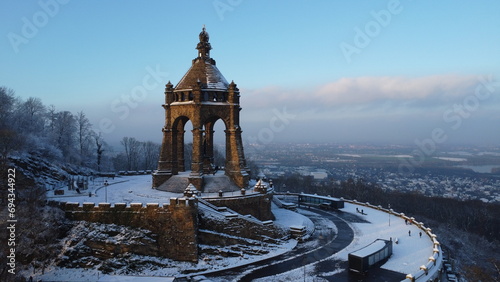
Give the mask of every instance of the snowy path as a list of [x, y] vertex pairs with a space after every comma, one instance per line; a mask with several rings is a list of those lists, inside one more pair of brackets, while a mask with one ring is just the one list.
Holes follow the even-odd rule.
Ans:
[[[311, 218], [319, 230], [314, 235], [315, 239], [321, 246], [311, 251], [301, 250], [306, 252], [298, 256], [293, 256], [293, 252], [289, 254], [293, 258], [281, 262], [258, 269], [243, 277], [242, 280], [251, 280], [274, 275], [288, 271], [291, 269], [296, 269], [322, 260], [338, 252], [348, 246], [354, 238], [354, 232], [348, 224], [344, 220], [332, 213], [315, 210], [313, 213], [309, 212], [309, 218]], [[324, 221], [325, 219], [331, 221], [336, 227], [338, 231], [337, 234], [330, 232], [324, 228], [320, 228], [325, 226]], [[301, 248], [298, 249], [300, 252]]]
[[301, 208], [300, 213], [305, 215], [311, 219], [315, 227], [315, 231], [310, 240], [297, 246], [294, 250], [274, 258], [257, 262], [251, 265], [215, 274], [209, 276], [216, 281], [223, 281], [235, 279], [242, 281], [248, 281], [260, 278], [265, 277], [263, 281], [269, 281], [272, 275], [283, 273], [295, 268], [299, 268], [305, 265], [314, 263], [322, 259], [329, 257], [349, 245], [354, 237], [354, 232], [345, 221], [332, 214], [317, 210], [313, 212], [309, 210], [302, 210]]
[[[429, 257], [433, 252], [432, 240], [425, 234], [419, 236], [420, 229], [414, 225], [405, 224], [404, 219], [391, 215], [389, 227], [389, 215], [381, 211], [348, 203], [344, 203], [346, 207], [335, 213], [340, 217], [347, 221], [354, 232], [354, 240], [347, 246], [332, 256], [322, 260], [294, 268], [290, 267], [287, 272], [259, 279], [256, 281], [294, 281], [306, 279], [308, 281], [316, 281], [319, 277], [329, 281], [400, 281], [404, 279], [407, 273], [415, 273], [419, 267], [427, 262]], [[364, 276], [358, 276], [348, 271], [348, 264], [347, 260], [348, 254], [365, 246], [380, 238], [389, 239], [390, 237], [399, 239], [399, 243], [393, 245], [393, 254], [388, 261], [378, 268], [373, 268]], [[364, 216], [356, 211], [357, 207], [366, 211]], [[411, 237], [407, 232], [411, 230]]]

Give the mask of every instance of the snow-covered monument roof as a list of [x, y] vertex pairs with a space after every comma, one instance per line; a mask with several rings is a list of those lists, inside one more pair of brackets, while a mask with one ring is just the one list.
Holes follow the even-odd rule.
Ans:
[[198, 51], [198, 57], [193, 60], [191, 68], [187, 72], [174, 89], [178, 90], [192, 89], [200, 81], [202, 89], [227, 90], [229, 84], [216, 66], [215, 60], [210, 57], [211, 46], [209, 42], [209, 36], [204, 27], [199, 36], [200, 40], [196, 48]]

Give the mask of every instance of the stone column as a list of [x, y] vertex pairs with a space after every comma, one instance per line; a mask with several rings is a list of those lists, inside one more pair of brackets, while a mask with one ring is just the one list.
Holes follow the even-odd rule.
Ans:
[[229, 129], [225, 131], [226, 135], [226, 174], [241, 188], [247, 187], [249, 179], [249, 175], [244, 168], [245, 163], [243, 153], [243, 148], [241, 142], [241, 130], [238, 128], [234, 129]]
[[203, 187], [203, 177], [202, 179], [203, 171], [203, 158], [202, 154], [203, 150], [203, 132], [205, 131], [199, 128], [195, 128], [192, 130], [193, 136], [193, 148], [192, 157], [191, 172], [189, 176], [189, 182], [193, 184], [198, 190], [202, 191]]
[[162, 144], [158, 166], [158, 170], [153, 176], [153, 182], [152, 187], [158, 187], [171, 177], [173, 173], [174, 169], [172, 160], [173, 152], [173, 146], [172, 142], [174, 133], [172, 129], [166, 128], [165, 127], [162, 129], [163, 133], [163, 137]]
[[207, 174], [212, 173], [213, 167], [212, 169], [212, 165], [214, 162], [214, 156], [213, 141], [214, 131], [212, 130], [205, 130], [204, 142], [203, 147], [204, 145], [203, 160], [203, 170], [205, 174]]
[[184, 140], [185, 130], [182, 130], [177, 132], [176, 144], [177, 156], [176, 161], [177, 159], [177, 165], [178, 171], [185, 171], [185, 167], [184, 145]]
[[192, 172], [201, 175], [202, 173], [202, 169], [203, 153], [202, 155], [203, 149], [203, 134], [204, 130], [197, 128], [196, 128], [192, 130], [193, 136], [193, 142], [192, 163], [191, 168]]

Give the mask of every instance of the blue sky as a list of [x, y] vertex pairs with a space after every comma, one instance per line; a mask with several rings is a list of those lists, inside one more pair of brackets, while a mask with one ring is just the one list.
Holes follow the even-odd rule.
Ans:
[[110, 144], [126, 136], [161, 142], [163, 86], [169, 79], [175, 85], [187, 70], [196, 54], [195, 48], [202, 25], [206, 25], [213, 49], [211, 55], [228, 81], [235, 80], [241, 91], [243, 138], [248, 142], [262, 143], [294, 141], [307, 142], [403, 143], [412, 144], [431, 138], [434, 129], [442, 129], [447, 137], [443, 144], [500, 144], [500, 35], [500, 1], [269, 1], [253, 0], [163, 1], [92, 1], [58, 0], [22, 1], [7, 0], [0, 3], [0, 35], [0, 85], [12, 88], [23, 98], [40, 97], [46, 105], [53, 104], [58, 110], [85, 111], [98, 131], [103, 129]]

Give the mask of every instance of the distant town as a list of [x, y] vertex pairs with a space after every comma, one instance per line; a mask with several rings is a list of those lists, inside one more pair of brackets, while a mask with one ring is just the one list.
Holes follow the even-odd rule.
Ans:
[[[363, 181], [374, 184], [386, 190], [396, 190], [404, 192], [415, 192], [430, 196], [434, 196], [466, 200], [478, 200], [490, 203], [500, 203], [500, 147], [473, 147], [459, 146], [440, 149], [422, 159], [415, 147], [409, 146], [344, 145], [334, 144], [291, 144], [270, 144], [264, 145], [252, 144], [246, 145], [246, 154], [267, 178], [273, 179], [295, 175], [309, 181], [311, 186], [326, 186], [350, 179]], [[286, 190], [288, 187], [276, 187], [277, 190]]]

